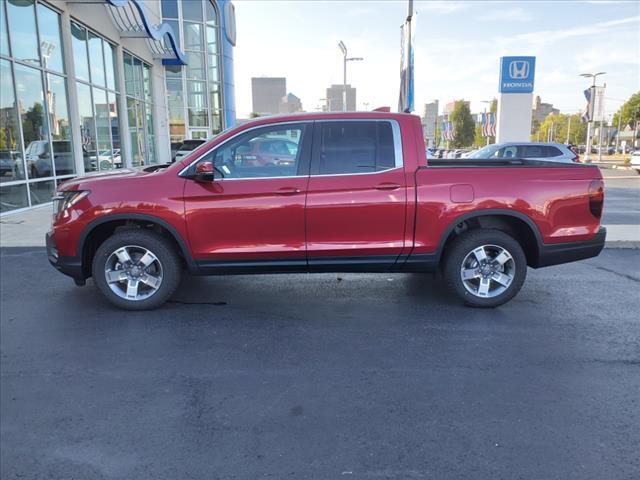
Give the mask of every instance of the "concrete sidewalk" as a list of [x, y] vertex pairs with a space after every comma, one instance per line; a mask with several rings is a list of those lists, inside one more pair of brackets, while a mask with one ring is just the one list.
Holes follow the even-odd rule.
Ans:
[[[52, 208], [49, 204], [29, 211], [7, 215], [0, 218], [0, 247], [22, 247], [45, 246], [45, 234], [51, 226]], [[608, 231], [606, 248], [640, 248], [640, 225], [605, 225]]]

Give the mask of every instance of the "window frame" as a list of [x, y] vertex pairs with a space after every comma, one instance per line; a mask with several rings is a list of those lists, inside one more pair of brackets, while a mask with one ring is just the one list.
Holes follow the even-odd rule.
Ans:
[[[388, 172], [404, 168], [404, 164], [401, 131], [398, 121], [394, 119], [385, 119], [351, 118], [353, 119], [325, 120], [318, 120], [314, 122], [313, 144], [312, 159], [310, 173], [310, 177], [354, 176], [369, 175], [374, 175]], [[391, 124], [393, 141], [394, 159], [395, 163], [394, 166], [380, 170], [365, 172], [335, 173], [319, 173], [319, 136], [321, 133], [321, 129], [324, 124], [353, 123], [351, 122], [366, 123], [376, 123], [385, 122]]]

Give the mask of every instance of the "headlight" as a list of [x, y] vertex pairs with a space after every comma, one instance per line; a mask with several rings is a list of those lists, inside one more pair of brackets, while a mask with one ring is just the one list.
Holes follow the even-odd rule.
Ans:
[[71, 190], [69, 191], [57, 192], [55, 196], [52, 198], [53, 204], [53, 210], [54, 216], [66, 210], [71, 207], [84, 198], [91, 192], [87, 190]]

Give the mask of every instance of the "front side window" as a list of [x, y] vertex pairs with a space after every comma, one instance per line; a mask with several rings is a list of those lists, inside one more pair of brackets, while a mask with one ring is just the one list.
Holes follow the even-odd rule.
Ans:
[[313, 173], [318, 175], [368, 173], [387, 170], [395, 167], [396, 164], [392, 126], [388, 121], [350, 121], [348, 122], [326, 122], [316, 125], [318, 132], [313, 143], [318, 145], [317, 156]]
[[212, 154], [215, 168], [227, 178], [255, 178], [297, 176], [302, 154], [301, 144], [306, 125], [282, 125], [262, 128], [242, 135], [218, 148]]
[[499, 158], [506, 158], [508, 159], [513, 158], [517, 158], [517, 147], [515, 146], [508, 146], [500, 149], [497, 153], [496, 157]]

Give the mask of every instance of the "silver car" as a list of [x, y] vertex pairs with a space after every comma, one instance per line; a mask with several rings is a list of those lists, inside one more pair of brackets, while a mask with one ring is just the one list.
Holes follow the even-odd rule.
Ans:
[[473, 159], [528, 159], [566, 163], [575, 163], [580, 161], [578, 154], [568, 145], [557, 143], [527, 142], [509, 142], [511, 143], [490, 144], [471, 154], [468, 158]]

